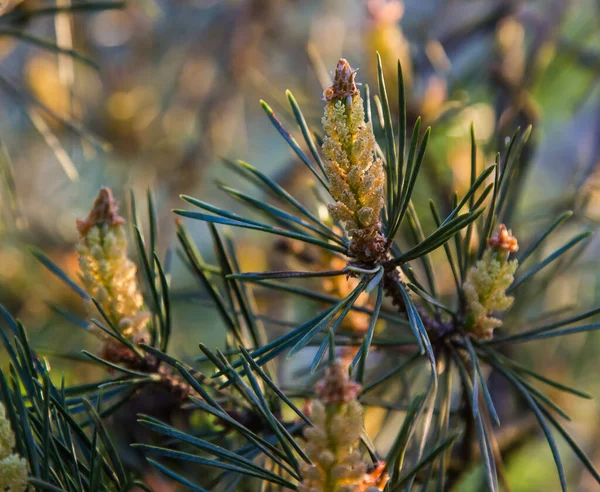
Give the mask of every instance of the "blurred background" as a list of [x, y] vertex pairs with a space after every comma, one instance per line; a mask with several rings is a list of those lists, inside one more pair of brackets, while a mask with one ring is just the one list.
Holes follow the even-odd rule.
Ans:
[[[243, 159], [271, 175], [290, 190], [306, 194], [307, 173], [260, 109], [259, 99], [265, 99], [290, 131], [297, 129], [284, 92], [292, 90], [310, 125], [318, 130], [323, 107], [321, 96], [341, 55], [359, 70], [357, 79], [377, 92], [375, 51], [380, 51], [394, 108], [397, 58], [402, 62], [407, 90], [409, 126], [419, 115], [434, 128], [417, 193], [416, 205], [424, 208], [432, 195], [442, 210], [449, 211], [453, 190], [463, 193], [469, 187], [470, 159], [469, 126], [474, 121], [481, 170], [516, 129], [534, 125], [530, 143], [523, 151], [520, 170], [526, 192], [509, 201], [509, 224], [519, 237], [531, 237], [563, 210], [574, 210], [574, 218], [544, 249], [547, 254], [582, 228], [596, 228], [600, 217], [600, 4], [595, 0], [446, 0], [391, 1], [381, 0], [129, 0], [124, 7], [56, 14], [53, 9], [78, 4], [71, 0], [6, 0], [0, 8], [0, 302], [28, 326], [35, 346], [46, 350], [53, 364], [71, 381], [95, 379], [99, 369], [50, 355], [97, 346], [97, 341], [58, 314], [57, 307], [85, 316], [79, 299], [36, 261], [28, 248], [39, 248], [74, 278], [77, 274], [75, 217], [84, 217], [101, 185], [111, 186], [121, 203], [122, 216], [130, 217], [129, 192], [134, 191], [142, 224], [145, 220], [146, 190], [154, 192], [159, 217], [161, 256], [175, 245], [172, 208], [183, 206], [177, 195], [184, 193], [221, 206], [238, 207], [216, 189], [214, 180], [235, 180], [223, 165], [223, 158]], [[534, 320], [548, 311], [579, 312], [600, 304], [600, 274], [597, 264], [600, 242], [595, 238], [575, 263], [563, 262], [552, 273], [559, 278], [548, 291], [532, 289], [516, 301], [513, 316]], [[171, 266], [176, 314], [173, 353], [190, 360], [198, 355], [197, 342], [217, 347], [225, 337], [215, 312], [211, 310], [175, 256]], [[522, 360], [548, 375], [600, 395], [597, 360], [600, 337], [592, 332], [533, 349], [523, 346]], [[519, 476], [517, 491], [552, 490], [551, 455], [544, 442], [534, 439], [521, 443], [506, 465], [508, 476]], [[556, 396], [575, 420], [574, 430], [600, 466], [600, 406]], [[244, 269], [258, 271], [278, 262], [272, 238], [236, 232]], [[204, 225], [190, 224], [190, 231], [209, 258], [211, 240]], [[278, 308], [292, 321], [299, 306], [289, 302]], [[595, 490], [584, 474], [574, 480], [578, 490]], [[452, 277], [445, 271], [441, 295], [452, 295]], [[566, 465], [575, 459], [566, 451]], [[259, 297], [266, 312], [271, 308]]]

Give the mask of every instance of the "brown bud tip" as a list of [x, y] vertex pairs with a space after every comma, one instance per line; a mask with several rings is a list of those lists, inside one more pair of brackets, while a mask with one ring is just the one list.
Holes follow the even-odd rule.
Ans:
[[519, 250], [517, 239], [512, 235], [511, 230], [508, 230], [504, 224], [500, 224], [497, 230], [493, 236], [488, 239], [488, 245], [494, 248], [504, 250], [513, 253]]
[[346, 403], [355, 400], [361, 389], [361, 385], [349, 379], [348, 373], [344, 364], [338, 360], [327, 368], [323, 377], [316, 385], [316, 394], [321, 401], [326, 404], [335, 403]]
[[324, 91], [323, 98], [328, 102], [337, 99], [342, 100], [349, 96], [359, 95], [359, 92], [354, 81], [356, 70], [353, 70], [347, 60], [342, 58], [338, 62], [335, 73], [333, 84]]
[[85, 219], [77, 219], [76, 223], [77, 229], [82, 237], [86, 235], [93, 226], [105, 224], [112, 226], [123, 224], [126, 220], [117, 214], [118, 208], [117, 203], [111, 191], [108, 187], [102, 187], [100, 190], [91, 210]]

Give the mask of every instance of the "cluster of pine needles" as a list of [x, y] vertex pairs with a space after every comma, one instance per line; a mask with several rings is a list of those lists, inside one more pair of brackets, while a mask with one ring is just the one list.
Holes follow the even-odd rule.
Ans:
[[[35, 487], [41, 490], [151, 490], [135, 470], [125, 465], [111, 437], [110, 417], [138, 398], [165, 399], [171, 413], [184, 413], [186, 425], [140, 413], [136, 421], [154, 438], [133, 445], [158, 471], [194, 490], [247, 490], [356, 491], [449, 490], [473, 464], [481, 463], [486, 489], [497, 491], [505, 481], [498, 435], [501, 415], [488, 381], [490, 374], [504, 379], [517, 398], [534, 416], [552, 452], [561, 489], [567, 490], [567, 478], [555, 436], [560, 435], [599, 484], [600, 475], [564, 426], [568, 416], [538, 385], [585, 399], [589, 395], [529, 369], [511, 356], [513, 346], [600, 329], [599, 323], [579, 324], [599, 313], [598, 309], [535, 325], [510, 316], [513, 303], [536, 277], [550, 271], [543, 281], [550, 285], [557, 272], [555, 265], [572, 263], [592, 233], [584, 230], [547, 256], [534, 262], [549, 236], [572, 215], [566, 210], [538, 232], [517, 240], [511, 233], [506, 208], [512, 189], [522, 190], [519, 158], [532, 129], [516, 130], [490, 166], [477, 163], [476, 128], [471, 128], [471, 173], [469, 190], [462, 196], [454, 195], [449, 212], [440, 211], [433, 197], [426, 222], [437, 226], [427, 234], [413, 200], [431, 131], [408, 127], [401, 64], [398, 68], [398, 108], [390, 108], [381, 62], [378, 68], [378, 97], [355, 82], [356, 73], [343, 58], [336, 67], [334, 83], [325, 93], [323, 129], [311, 130], [293, 94], [286, 95], [302, 141], [301, 145], [264, 101], [266, 115], [312, 177], [310, 200], [297, 198], [258, 168], [242, 161], [225, 164], [260, 193], [253, 195], [221, 183], [221, 191], [241, 202], [247, 213], [240, 215], [189, 196], [181, 196], [191, 209], [177, 210], [178, 255], [220, 316], [228, 335], [225, 348], [213, 350], [200, 343], [197, 361], [181, 361], [169, 353], [174, 322], [170, 284], [171, 251], [159, 259], [156, 212], [152, 195], [148, 194], [149, 231], [145, 241], [132, 194], [131, 203], [132, 230], [119, 214], [111, 191], [103, 188], [87, 219], [79, 221], [81, 283], [73, 280], [39, 250], [35, 256], [79, 295], [90, 317], [84, 319], [56, 308], [69, 321], [98, 336], [98, 352], [83, 351], [82, 356], [106, 369], [107, 380], [76, 386], [54, 383], [47, 360], [31, 346], [25, 328], [1, 308], [8, 332], [0, 331], [10, 362], [0, 374], [0, 394], [14, 440], [10, 456], [17, 456], [25, 477], [5, 484], [15, 490]], [[291, 256], [300, 244], [310, 249], [323, 269], [241, 272], [233, 229], [247, 229], [271, 235]], [[261, 291], [278, 300], [313, 301], [321, 308], [313, 318], [295, 324], [258, 311], [255, 293]], [[388, 412], [379, 431], [390, 437], [384, 454], [364, 429], [364, 417], [372, 407]], [[455, 286], [453, 298], [438, 296], [439, 281], [430, 253], [442, 249]], [[213, 239], [215, 264], [203, 259], [185, 224], [204, 223]], [[279, 375], [291, 357], [307, 362], [295, 386]], [[0, 459], [0, 481], [14, 478]], [[132, 236], [138, 260], [129, 260], [127, 246]], [[191, 416], [199, 414], [207, 425], [195, 428]], [[358, 313], [368, 321], [359, 328], [351, 321]], [[317, 279], [320, 289], [306, 287], [305, 279]], [[209, 473], [194, 473], [194, 466]]]

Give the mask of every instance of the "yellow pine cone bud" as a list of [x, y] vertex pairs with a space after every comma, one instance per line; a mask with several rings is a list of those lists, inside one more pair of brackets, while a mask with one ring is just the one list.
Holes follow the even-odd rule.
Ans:
[[5, 413], [5, 406], [0, 402], [0, 491], [21, 492], [28, 489], [27, 480], [28, 473], [26, 460], [12, 451], [15, 444], [15, 437]]
[[[98, 302], [109, 318], [126, 336], [134, 336], [143, 330], [148, 317], [147, 313], [142, 311], [143, 299], [139, 290], [136, 274], [136, 266], [127, 256], [128, 244], [124, 225], [125, 220], [117, 214], [117, 204], [109, 188], [102, 187], [87, 218], [77, 220], [77, 228], [80, 234], [80, 242], [77, 247], [79, 258], [80, 276], [86, 292]], [[95, 307], [89, 300], [88, 309], [90, 316], [99, 317]]]
[[338, 361], [327, 369], [323, 378], [316, 385], [317, 400], [312, 403], [312, 418], [313, 426], [305, 429], [304, 436], [306, 440], [305, 451], [313, 464], [303, 464], [302, 473], [303, 479], [298, 488], [299, 492], [362, 492], [383, 490], [388, 478], [383, 472], [383, 466], [378, 465], [373, 472], [367, 474], [367, 465], [359, 451], [358, 446], [363, 423], [363, 415], [362, 408], [356, 398], [361, 388], [359, 384], [349, 380], [344, 364]]
[[518, 250], [517, 241], [502, 223], [497, 232], [487, 241], [490, 247], [485, 250], [482, 258], [469, 270], [463, 288], [467, 305], [467, 327], [474, 338], [479, 339], [492, 339], [494, 329], [502, 325], [502, 321], [491, 315], [496, 312], [503, 312], [509, 309], [514, 301], [513, 297], [506, 295], [506, 291], [514, 281], [514, 274], [518, 266], [518, 260], [507, 261], [509, 254]]
[[322, 122], [325, 134], [322, 150], [325, 157], [325, 170], [329, 179], [330, 191], [336, 203], [329, 206], [329, 211], [333, 218], [343, 223], [351, 239], [350, 250], [351, 255], [362, 261], [376, 261], [384, 251], [385, 238], [381, 234], [380, 214], [384, 203], [384, 190], [385, 176], [381, 159], [377, 158], [375, 152], [375, 141], [371, 125], [365, 122], [363, 102], [356, 87], [354, 79], [356, 73], [345, 59], [340, 59], [337, 65], [333, 85], [324, 92], [324, 98], [327, 102]]

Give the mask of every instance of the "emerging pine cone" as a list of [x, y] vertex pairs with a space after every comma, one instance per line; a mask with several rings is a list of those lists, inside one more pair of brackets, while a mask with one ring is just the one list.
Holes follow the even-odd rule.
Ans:
[[463, 287], [467, 305], [467, 327], [471, 335], [477, 339], [492, 339], [494, 329], [502, 325], [502, 320], [493, 316], [494, 312], [503, 312], [509, 309], [514, 301], [513, 297], [506, 295], [506, 291], [514, 281], [514, 274], [518, 266], [518, 260], [507, 261], [509, 254], [518, 250], [517, 240], [507, 229], [502, 223], [495, 234], [488, 241], [489, 247], [485, 250], [482, 258], [469, 271]]
[[325, 170], [329, 179], [331, 196], [337, 201], [328, 208], [333, 218], [343, 223], [351, 239], [350, 254], [358, 260], [369, 262], [376, 260], [384, 253], [385, 239], [381, 233], [380, 214], [384, 204], [384, 191], [385, 175], [382, 162], [375, 154], [375, 140], [371, 124], [365, 122], [363, 102], [354, 82], [355, 72], [345, 59], [340, 59], [337, 66], [333, 85], [325, 91], [324, 98], [328, 101], [322, 121], [325, 134], [322, 150], [325, 157]]
[[[109, 188], [102, 187], [87, 218], [77, 220], [77, 228], [80, 234], [80, 242], [77, 247], [82, 282], [87, 293], [98, 302], [112, 323], [121, 330], [124, 335], [129, 337], [138, 336], [144, 331], [149, 314], [143, 310], [143, 301], [136, 276], [136, 266], [129, 258], [127, 254], [128, 245], [124, 218], [119, 216], [117, 204]], [[87, 304], [90, 317], [99, 317], [96, 308], [90, 300]]]
[[373, 492], [383, 490], [389, 478], [383, 472], [384, 466], [377, 464], [371, 472], [367, 472], [368, 466], [358, 449], [359, 440], [363, 425], [363, 413], [361, 405], [356, 399], [361, 387], [358, 383], [350, 381], [345, 366], [342, 362], [338, 361], [326, 369], [325, 376], [316, 384], [316, 392], [318, 399], [313, 402], [311, 410], [313, 426], [305, 429], [304, 435], [306, 439], [305, 453], [312, 460], [312, 465], [304, 464], [302, 471], [303, 479], [298, 488], [299, 492]]

